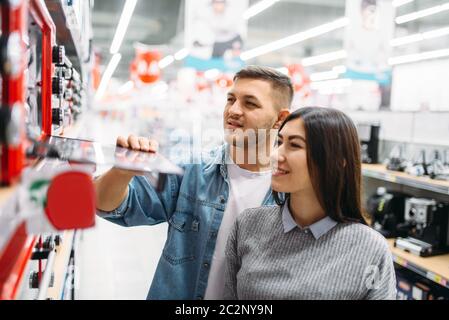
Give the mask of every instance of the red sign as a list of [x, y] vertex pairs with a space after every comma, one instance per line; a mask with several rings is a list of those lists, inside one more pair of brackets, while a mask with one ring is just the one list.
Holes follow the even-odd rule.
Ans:
[[135, 81], [139, 81], [143, 83], [148, 84], [153, 83], [158, 81], [160, 77], [161, 71], [158, 65], [161, 55], [159, 51], [141, 48], [136, 48], [136, 58], [132, 61], [130, 69], [131, 76], [131, 80]]

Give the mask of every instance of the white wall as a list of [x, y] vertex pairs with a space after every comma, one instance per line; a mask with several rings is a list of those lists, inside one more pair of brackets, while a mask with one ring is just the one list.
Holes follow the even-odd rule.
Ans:
[[393, 74], [391, 109], [395, 111], [418, 111], [422, 110], [441, 111], [449, 111], [449, 59], [432, 60], [395, 66]]
[[368, 112], [347, 112], [355, 122], [379, 122], [381, 125], [380, 138], [383, 140], [389, 140], [413, 143], [439, 145], [449, 146], [449, 112], [396, 112], [392, 111]]

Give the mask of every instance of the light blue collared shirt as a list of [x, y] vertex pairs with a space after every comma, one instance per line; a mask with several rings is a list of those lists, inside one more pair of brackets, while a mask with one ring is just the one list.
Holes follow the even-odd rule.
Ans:
[[315, 239], [318, 240], [322, 236], [331, 230], [338, 223], [328, 216], [318, 221], [311, 225], [306, 228], [299, 226], [293, 218], [291, 213], [289, 209], [288, 202], [283, 206], [282, 213], [282, 221], [285, 234], [297, 227], [301, 230], [307, 233], [309, 229]]

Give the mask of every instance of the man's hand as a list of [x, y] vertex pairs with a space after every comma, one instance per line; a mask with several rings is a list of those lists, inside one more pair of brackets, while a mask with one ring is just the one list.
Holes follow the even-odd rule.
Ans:
[[[96, 198], [97, 208], [103, 211], [109, 212], [115, 209], [126, 199], [128, 192], [128, 185], [134, 176], [142, 175], [142, 172], [137, 171], [125, 170], [114, 167], [95, 180], [94, 183], [97, 197]], [[147, 138], [130, 135], [127, 139], [123, 137], [118, 137], [116, 145], [125, 148], [138, 151], [156, 153], [158, 150], [158, 143], [154, 140]]]
[[[153, 153], [157, 153], [159, 145], [157, 141], [149, 138], [143, 137], [139, 137], [131, 134], [128, 138], [122, 137], [124, 136], [119, 136], [117, 139], [116, 145], [121, 147], [126, 148], [137, 151]], [[142, 172], [114, 168], [111, 170], [118, 174], [128, 176], [131, 178], [137, 175], [142, 175]]]
[[155, 140], [144, 137], [138, 137], [134, 135], [130, 135], [127, 139], [125, 137], [119, 136], [117, 139], [117, 146], [121, 146], [122, 147], [127, 148], [138, 151], [150, 152], [155, 153], [158, 151], [158, 146], [159, 148], [158, 142]]

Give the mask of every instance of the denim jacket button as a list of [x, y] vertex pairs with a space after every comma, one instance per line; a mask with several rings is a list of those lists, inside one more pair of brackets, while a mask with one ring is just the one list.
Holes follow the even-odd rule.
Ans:
[[225, 198], [224, 197], [220, 197], [220, 203], [223, 204], [226, 202]]
[[209, 268], [209, 263], [205, 262], [207, 263], [204, 263], [203, 265], [205, 268]]

